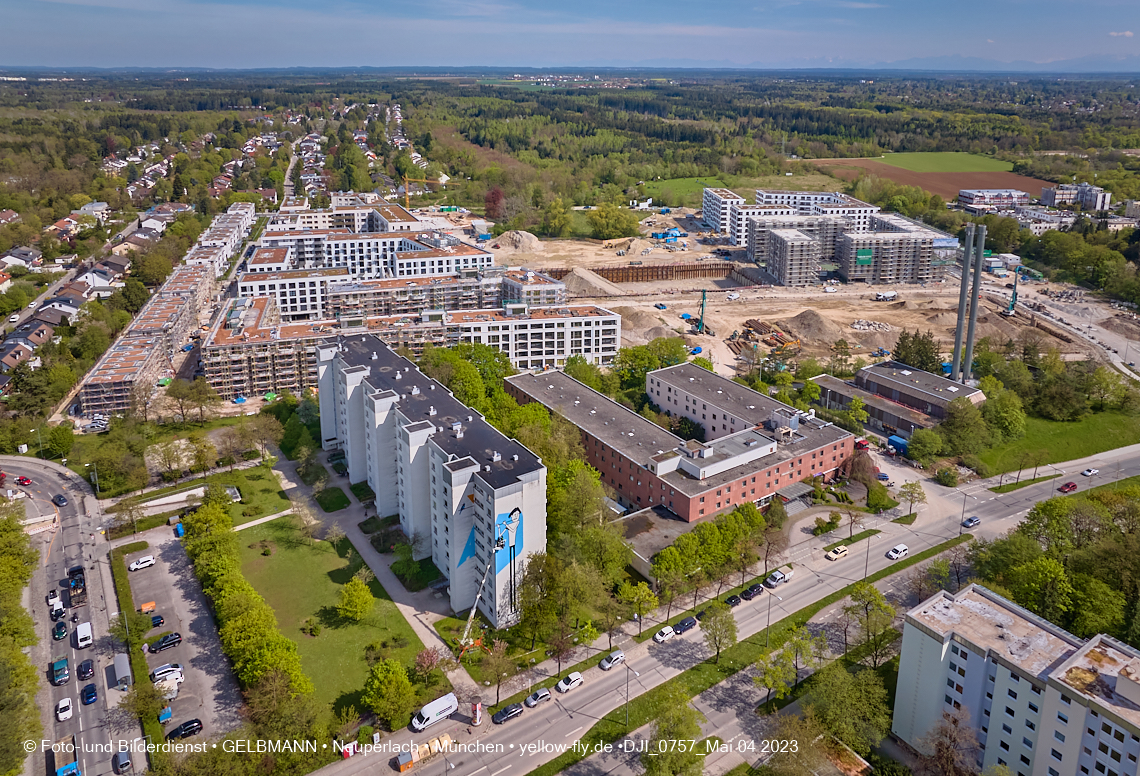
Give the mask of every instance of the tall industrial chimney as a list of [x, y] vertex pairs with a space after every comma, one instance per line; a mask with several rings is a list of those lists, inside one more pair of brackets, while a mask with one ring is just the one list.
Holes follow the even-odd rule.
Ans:
[[970, 315], [964, 360], [962, 366], [962, 383], [966, 382], [972, 371], [972, 362], [976, 330], [976, 323], [980, 301], [981, 279], [983, 263], [985, 238], [987, 229], [985, 225], [977, 225], [974, 251], [975, 265], [973, 287], [971, 294]]
[[966, 226], [965, 246], [962, 267], [959, 299], [957, 320], [953, 345], [953, 354], [952, 367], [949, 379], [958, 380], [961, 361], [967, 299], [970, 280], [970, 271], [974, 237], [974, 223], [970, 222]]

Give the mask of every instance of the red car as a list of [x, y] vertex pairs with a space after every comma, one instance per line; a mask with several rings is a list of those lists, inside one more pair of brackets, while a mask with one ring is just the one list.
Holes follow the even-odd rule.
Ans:
[[23, 476], [19, 476], [16, 481], [18, 485], [23, 486], [27, 486], [33, 484], [29, 477]]
[[1058, 490], [1063, 493], [1071, 493], [1077, 489], [1077, 484], [1074, 482], [1069, 482], [1062, 485]]

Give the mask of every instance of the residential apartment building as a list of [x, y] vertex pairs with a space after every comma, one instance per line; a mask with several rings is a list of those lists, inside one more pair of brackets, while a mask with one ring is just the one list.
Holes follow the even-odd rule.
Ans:
[[[766, 263], [771, 252], [771, 233], [776, 230], [795, 230], [811, 237], [818, 245], [818, 261], [831, 260], [835, 253], [835, 248], [838, 238], [849, 226], [845, 219], [837, 217], [802, 215], [787, 215], [775, 217], [748, 217], [747, 254], [749, 259], [765, 269], [775, 282], [782, 285], [792, 285], [799, 279], [794, 276], [784, 277], [766, 268]], [[813, 282], [818, 281], [818, 276], [808, 281]]]
[[376, 514], [398, 514], [402, 530], [412, 543], [417, 558], [429, 557], [447, 578], [451, 609], [462, 614], [475, 604], [494, 628], [506, 627], [519, 621], [518, 585], [529, 556], [546, 550], [546, 469], [540, 459], [516, 441], [505, 437], [476, 412], [461, 403], [443, 386], [420, 372], [414, 363], [398, 355], [376, 336], [362, 335], [328, 339], [316, 348], [323, 448], [344, 450], [350, 482], [367, 482], [376, 494]]
[[797, 214], [796, 208], [786, 206], [778, 206], [737, 203], [730, 204], [729, 229], [730, 242], [734, 245], [746, 245], [748, 237], [749, 219], [754, 218], [775, 218], [793, 216]]
[[1062, 184], [1056, 187], [1042, 189], [1041, 204], [1050, 207], [1058, 207], [1062, 205], [1078, 205], [1086, 211], [1101, 211], [1110, 209], [1112, 194], [1100, 187], [1085, 182], [1078, 184]]
[[879, 207], [862, 202], [840, 192], [809, 192], [757, 189], [755, 203], [759, 205], [794, 208], [797, 215], [839, 217], [847, 220], [848, 228], [855, 231], [860, 231], [868, 228], [870, 218], [880, 211]]
[[78, 399], [83, 413], [124, 414], [134, 405], [146, 403], [152, 393], [158, 378], [171, 368], [174, 352], [189, 341], [190, 335], [198, 328], [198, 314], [214, 292], [215, 278], [212, 270], [201, 266], [179, 265], [160, 288], [154, 293], [120, 337], [87, 374], [79, 390]]
[[970, 585], [956, 594], [941, 591], [906, 614], [892, 727], [893, 734], [921, 752], [927, 744], [927, 736], [945, 717], [971, 728], [979, 744], [976, 766], [980, 772], [1002, 765], [1018, 776], [1136, 776], [1140, 748], [1140, 651], [1102, 634], [1084, 641], [979, 585]]
[[184, 259], [186, 264], [208, 266], [213, 270], [215, 277], [221, 277], [229, 269], [229, 262], [238, 251], [250, 231], [255, 220], [255, 207], [253, 203], [239, 202], [231, 205], [225, 213], [215, 216], [210, 226], [199, 237], [194, 246]]
[[326, 302], [330, 286], [348, 281], [351, 275], [345, 267], [323, 269], [293, 270], [278, 270], [242, 273], [238, 279], [238, 296], [242, 298], [269, 296], [275, 298], [283, 320], [288, 321], [321, 320], [329, 317]]
[[804, 286], [818, 282], [820, 275], [820, 263], [821, 249], [820, 242], [806, 232], [794, 229], [776, 229], [770, 231], [767, 242], [766, 271], [786, 286]]
[[1023, 205], [1029, 205], [1030, 195], [1023, 191], [1008, 189], [981, 189], [979, 190], [959, 190], [958, 201], [963, 206], [988, 209], [1008, 209]]
[[936, 249], [945, 243], [956, 244], [955, 239], [922, 224], [892, 213], [877, 215], [870, 219], [869, 231], [845, 232], [837, 239], [835, 255], [841, 275], [849, 282], [859, 281], [877, 284], [924, 283], [940, 280], [944, 275], [945, 263], [936, 261]]
[[259, 296], [233, 301], [202, 342], [202, 358], [207, 380], [224, 400], [287, 390], [297, 393], [316, 385], [316, 345], [334, 334], [367, 334], [380, 337], [393, 348], [407, 348], [418, 356], [426, 345], [445, 347], [464, 342], [487, 344], [506, 353], [515, 369], [544, 369], [563, 365], [570, 355], [581, 355], [592, 364], [605, 365], [612, 363], [620, 343], [622, 318], [614, 312], [590, 305], [542, 308], [510, 303], [496, 309], [453, 310], [417, 308], [417, 312], [383, 316], [343, 315], [337, 320], [298, 322], [285, 320], [277, 296]]
[[668, 415], [689, 417], [705, 429], [706, 442], [686, 441], [559, 371], [516, 375], [505, 380], [507, 391], [521, 402], [539, 402], [580, 428], [587, 461], [602, 474], [602, 481], [614, 489], [620, 503], [631, 508], [662, 506], [689, 523], [730, 510], [742, 503], [766, 504], [776, 495], [789, 502], [811, 490], [801, 482], [806, 476], [832, 480], [843, 460], [852, 453], [852, 434], [690, 363], [650, 372], [645, 379], [650, 398]]
[[702, 197], [702, 219], [712, 230], [729, 235], [731, 207], [735, 204], [742, 205], [746, 202], [744, 198], [727, 189], [719, 188], [705, 188]]

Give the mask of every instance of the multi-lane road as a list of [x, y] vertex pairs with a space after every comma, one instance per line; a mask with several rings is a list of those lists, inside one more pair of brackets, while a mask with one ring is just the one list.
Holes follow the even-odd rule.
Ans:
[[[33, 576], [28, 603], [40, 642], [32, 649], [32, 658], [43, 679], [37, 700], [41, 713], [45, 740], [55, 741], [71, 734], [76, 736], [78, 762], [83, 776], [100, 776], [111, 773], [111, 754], [88, 751], [109, 744], [112, 737], [133, 739], [139, 735], [138, 730], [112, 733], [107, 726], [108, 684], [114, 652], [108, 633], [108, 603], [113, 614], [116, 610], [107, 562], [105, 544], [101, 534], [101, 512], [86, 481], [56, 465], [18, 456], [0, 456], [0, 467], [7, 475], [4, 487], [26, 491], [29, 501], [27, 512], [56, 513], [56, 528], [35, 534], [32, 545], [41, 552], [42, 565]], [[69, 608], [62, 619], [68, 631], [66, 640], [54, 641], [46, 594], [54, 588]], [[87, 588], [87, 605], [72, 608], [67, 590], [68, 569], [83, 565]], [[57, 687], [51, 684], [50, 663], [61, 657], [68, 658], [70, 678], [67, 683]], [[88, 622], [92, 625], [94, 642], [89, 648], [77, 649], [75, 638], [76, 624]], [[32, 754], [30, 773], [47, 773], [53, 761], [51, 755], [38, 750]], [[65, 697], [72, 699], [72, 719], [60, 722], [55, 717], [56, 704]], [[83, 686], [94, 682], [99, 698], [95, 704], [84, 705], [79, 697]], [[77, 675], [79, 663], [89, 658], [95, 662], [95, 676], [81, 681]], [[64, 495], [69, 503], [61, 508], [52, 503], [52, 496]], [[18, 476], [30, 477], [31, 485], [21, 487], [15, 484]]]
[[[662, 644], [628, 642], [622, 645], [627, 657], [626, 664], [605, 673], [596, 667], [586, 672], [583, 685], [540, 706], [499, 727], [486, 720], [480, 728], [469, 727], [467, 709], [417, 735], [404, 729], [382, 739], [382, 750], [333, 763], [319, 771], [324, 776], [345, 776], [376, 767], [385, 768], [397, 749], [413, 741], [421, 743], [447, 732], [461, 748], [447, 758], [448, 772], [457, 776], [522, 776], [567, 750], [601, 718], [620, 720], [628, 681], [629, 695], [635, 698], [708, 657], [699, 629]], [[966, 515], [978, 515], [982, 524], [970, 533], [990, 539], [1014, 527], [1034, 504], [1055, 494], [1059, 484], [1073, 479], [1081, 489], [1126, 477], [1140, 476], [1140, 445], [1050, 467], [1043, 467], [1039, 475], [1064, 472], [1059, 478], [999, 496], [986, 489], [997, 482], [979, 482], [953, 492], [927, 482], [931, 502], [912, 526], [883, 522], [870, 525], [884, 532], [858, 545], [847, 559], [834, 563], [823, 560], [818, 541], [801, 551], [794, 580], [735, 609], [740, 640], [764, 631], [770, 616], [772, 623], [864, 577], [864, 568], [873, 573], [893, 565], [885, 556], [886, 550], [901, 541], [914, 555], [958, 535], [963, 501]], [[899, 481], [914, 471], [885, 459], [877, 463]], [[1096, 478], [1084, 478], [1078, 473], [1089, 466], [1102, 470]]]

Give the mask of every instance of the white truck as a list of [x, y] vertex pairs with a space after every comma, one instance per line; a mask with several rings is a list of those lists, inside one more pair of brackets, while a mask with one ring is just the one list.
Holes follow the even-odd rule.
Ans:
[[898, 293], [894, 291], [889, 291], [885, 292], [878, 292], [875, 297], [875, 301], [895, 301], [898, 297]]
[[185, 680], [181, 673], [171, 675], [155, 683], [155, 687], [163, 698], [169, 702], [177, 698], [180, 684]]
[[789, 564], [781, 567], [776, 570], [766, 578], [764, 584], [768, 587], [773, 589], [791, 580], [794, 574], [794, 568]]

